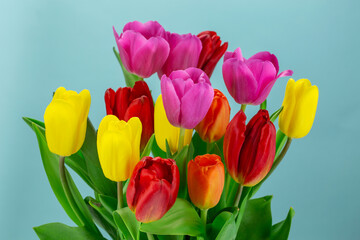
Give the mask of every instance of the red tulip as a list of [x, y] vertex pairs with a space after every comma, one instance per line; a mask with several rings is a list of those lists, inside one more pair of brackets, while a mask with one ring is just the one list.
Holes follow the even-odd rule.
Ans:
[[226, 130], [223, 147], [225, 162], [229, 173], [235, 181], [244, 186], [253, 186], [260, 182], [267, 174], [271, 169], [275, 155], [276, 145], [276, 131], [275, 127], [271, 121], [267, 110], [261, 110], [245, 125], [246, 116], [241, 109], [230, 122]]
[[106, 90], [105, 95], [105, 103], [106, 107], [107, 115], [113, 115], [117, 116], [121, 120], [127, 121], [133, 117], [138, 117], [142, 124], [143, 129], [142, 131], [140, 148], [143, 149], [146, 145], [149, 139], [152, 135], [154, 131], [154, 106], [152, 97], [149, 89], [145, 81], [137, 81], [133, 88], [127, 87], [119, 88], [116, 92], [110, 88]]
[[219, 36], [213, 31], [205, 31], [203, 32], [202, 32], [197, 35], [200, 40], [201, 40], [202, 44], [202, 52], [201, 50], [200, 56], [197, 67], [203, 70], [209, 77], [210, 78], [216, 65], [227, 49], [228, 45], [227, 41], [222, 45], [221, 46], [221, 41]]
[[154, 158], [150, 157], [144, 157], [135, 167], [129, 182], [126, 195], [129, 208], [134, 212], [138, 221], [147, 223], [158, 220], [174, 205], [178, 193], [180, 180], [178, 167], [173, 159], [163, 159], [159, 157]]

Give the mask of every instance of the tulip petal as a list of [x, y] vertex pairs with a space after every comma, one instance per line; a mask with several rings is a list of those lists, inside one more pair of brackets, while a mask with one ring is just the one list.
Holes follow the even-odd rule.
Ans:
[[167, 117], [170, 123], [175, 126], [179, 127], [180, 125], [180, 101], [178, 97], [177, 93], [172, 82], [170, 78], [166, 77], [166, 75], [164, 75], [161, 79], [161, 90], [163, 102]]
[[278, 78], [288, 76], [292, 76], [293, 75], [293, 71], [291, 70], [286, 70], [282, 72], [276, 77]]
[[225, 52], [224, 59], [224, 63], [229, 59], [234, 58], [241, 61], [245, 61], [245, 58], [243, 58], [241, 50], [241, 48], [237, 48], [234, 52]]
[[209, 77], [208, 77], [204, 71], [198, 68], [190, 67], [185, 70], [185, 72], [187, 72], [194, 83], [205, 82], [211, 85]]
[[110, 88], [106, 90], [104, 97], [106, 107], [106, 111], [107, 115], [113, 115], [114, 113], [113, 111], [115, 103], [115, 94], [116, 94], [114, 90]]
[[155, 36], [164, 36], [165, 32], [164, 28], [156, 21], [150, 21], [143, 23], [142, 23], [138, 21], [134, 21], [128, 23], [124, 26], [123, 31], [124, 32], [128, 30], [133, 30], [133, 31], [141, 33], [144, 37], [148, 39]]
[[276, 72], [277, 74], [279, 70], [279, 66], [277, 57], [273, 54], [269, 53], [271, 52], [263, 51], [265, 52], [261, 52], [257, 53], [248, 59], [249, 60], [254, 60], [269, 61], [272, 63], [276, 70]]

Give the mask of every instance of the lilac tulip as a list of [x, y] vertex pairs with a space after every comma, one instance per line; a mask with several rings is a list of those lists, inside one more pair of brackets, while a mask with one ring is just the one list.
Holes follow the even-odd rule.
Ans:
[[168, 119], [171, 124], [177, 127], [180, 127], [188, 129], [193, 129], [206, 115], [211, 105], [214, 95], [214, 91], [207, 75], [200, 69], [191, 67], [184, 70], [178, 70], [171, 73], [168, 78], [164, 73], [161, 79], [161, 90], [165, 111]]
[[233, 52], [225, 52], [224, 61], [222, 69], [224, 81], [229, 92], [238, 104], [242, 104], [259, 105], [267, 98], [273, 86], [278, 78], [286, 76], [291, 76], [294, 72], [291, 70], [287, 70], [278, 74], [279, 70], [279, 65], [276, 56], [268, 52], [260, 52], [247, 59], [243, 58], [240, 47]]
[[190, 67], [196, 67], [198, 63], [200, 55], [202, 48], [202, 43], [200, 39], [196, 36], [191, 34], [184, 34], [182, 35], [175, 33], [166, 32], [165, 37], [169, 44], [170, 48], [170, 52], [168, 58], [162, 68], [158, 71], [158, 75], [160, 80], [164, 73], [168, 76], [173, 71], [178, 70], [182, 70], [186, 69]]
[[131, 73], [143, 78], [149, 77], [156, 72], [159, 71], [165, 62], [169, 54], [170, 48], [168, 42], [164, 39], [165, 31], [159, 23], [155, 21], [151, 21], [144, 23], [136, 21], [127, 23], [124, 27], [120, 37], [114, 29], [114, 33], [119, 52], [120, 57], [125, 68]]

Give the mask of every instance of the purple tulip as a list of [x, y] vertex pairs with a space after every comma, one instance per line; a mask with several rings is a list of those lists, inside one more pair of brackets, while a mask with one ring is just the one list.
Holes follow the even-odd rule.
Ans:
[[158, 71], [158, 75], [160, 79], [165, 73], [167, 77], [172, 72], [176, 70], [182, 70], [186, 69], [190, 67], [196, 67], [199, 59], [202, 48], [202, 43], [200, 39], [196, 36], [191, 34], [184, 34], [182, 35], [175, 33], [166, 32], [165, 37], [169, 44], [170, 48], [170, 52], [168, 58], [162, 68]]
[[294, 72], [291, 70], [287, 70], [278, 74], [279, 70], [279, 65], [276, 56], [268, 52], [260, 52], [254, 55], [247, 60], [242, 56], [241, 49], [237, 48], [234, 52], [225, 52], [224, 61], [222, 69], [224, 81], [229, 92], [238, 104], [242, 104], [259, 105], [267, 98], [273, 86], [278, 78], [286, 76], [291, 76]]
[[171, 73], [168, 78], [164, 73], [161, 79], [161, 90], [165, 111], [168, 119], [171, 124], [177, 127], [180, 127], [188, 129], [193, 129], [206, 115], [211, 105], [214, 96], [214, 92], [209, 79], [205, 72], [200, 69], [192, 67], [185, 70], [178, 70]]
[[143, 78], [149, 77], [156, 72], [159, 71], [165, 62], [169, 54], [170, 48], [168, 42], [164, 39], [165, 31], [159, 23], [155, 21], [149, 21], [145, 23], [134, 21], [126, 24], [123, 29], [123, 33], [119, 36], [114, 27], [114, 33], [119, 52], [120, 57], [125, 68], [132, 73]]

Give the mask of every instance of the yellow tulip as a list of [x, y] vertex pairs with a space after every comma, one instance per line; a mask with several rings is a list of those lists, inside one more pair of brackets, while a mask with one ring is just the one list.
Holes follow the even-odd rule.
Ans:
[[135, 166], [140, 161], [140, 142], [142, 130], [142, 125], [140, 120], [136, 117], [131, 118], [128, 122], [119, 119], [113, 115], [107, 115], [102, 120], [99, 126], [97, 137], [97, 146], [99, 159], [104, 175], [110, 180], [118, 182], [127, 180], [131, 175]]
[[59, 87], [56, 91], [51, 102], [47, 107], [44, 115], [45, 133], [48, 146], [50, 151], [61, 156], [69, 156], [77, 152], [81, 147], [83, 145], [86, 133], [88, 115], [91, 101], [91, 97], [89, 91], [85, 89], [78, 94], [77, 92], [65, 89], [64, 87]]
[[[163, 151], [166, 151], [166, 139], [168, 142], [169, 146], [172, 153], [175, 153], [178, 149], [178, 143], [180, 131], [180, 128], [172, 126], [167, 118], [162, 99], [162, 95], [159, 95], [155, 104], [154, 117], [154, 128], [155, 138], [158, 145]], [[189, 145], [191, 141], [192, 137], [193, 129], [185, 129], [184, 145]]]
[[294, 79], [290, 79], [287, 84], [286, 89], [285, 95], [283, 103], [283, 109], [279, 116], [279, 126], [281, 131], [286, 135], [291, 138], [301, 138], [307, 135], [311, 129], [315, 116], [317, 107], [319, 91], [318, 93], [318, 87], [314, 85], [312, 86], [310, 81], [307, 79], [301, 79], [295, 82]]

